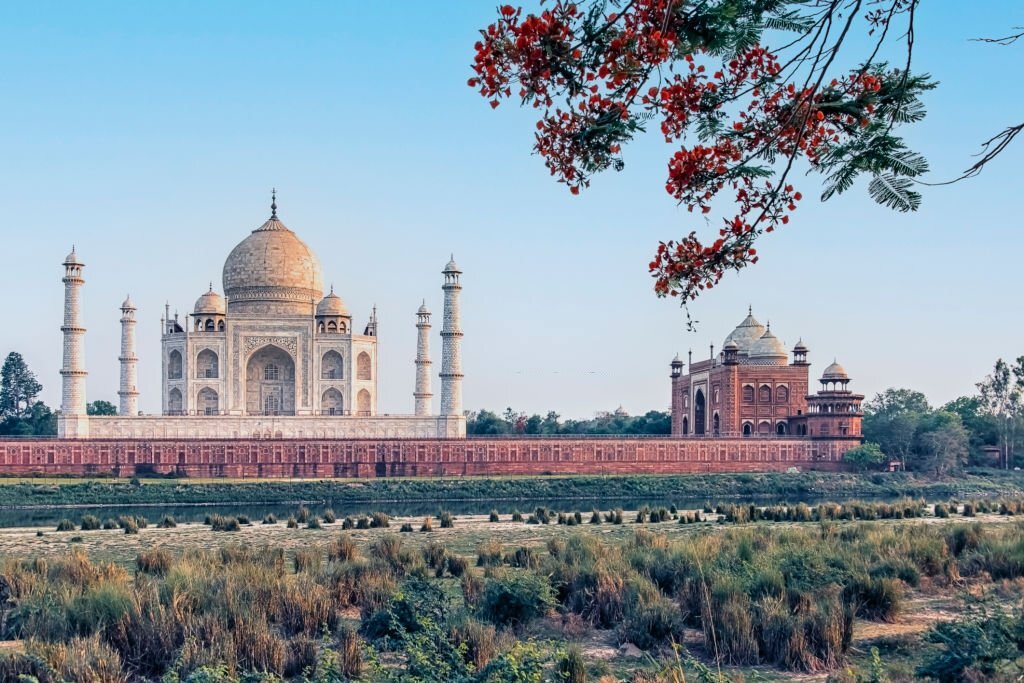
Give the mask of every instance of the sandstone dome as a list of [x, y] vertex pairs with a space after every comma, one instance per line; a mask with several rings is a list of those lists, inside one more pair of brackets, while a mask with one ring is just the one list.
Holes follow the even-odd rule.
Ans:
[[842, 381], [850, 379], [842, 365], [835, 361], [833, 363], [826, 367], [823, 373], [822, 378], [823, 381]]
[[223, 267], [223, 286], [231, 312], [251, 312], [307, 315], [313, 312], [313, 307], [323, 296], [323, 280], [319, 259], [308, 246], [279, 220], [275, 208], [271, 218], [240, 242], [230, 253]]

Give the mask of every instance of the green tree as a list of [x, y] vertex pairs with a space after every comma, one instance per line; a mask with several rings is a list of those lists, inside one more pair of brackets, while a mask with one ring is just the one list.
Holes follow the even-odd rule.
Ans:
[[986, 413], [980, 396], [962, 396], [945, 404], [940, 410], [958, 414], [969, 435], [971, 455], [971, 460], [979, 460], [982, 456], [982, 446], [999, 445], [1000, 440], [997, 420], [991, 415]]
[[467, 434], [472, 435], [499, 435], [511, 433], [510, 425], [504, 420], [492, 411], [482, 410], [476, 413], [471, 413], [467, 421]]
[[875, 469], [886, 462], [887, 457], [878, 444], [871, 442], [867, 442], [859, 446], [846, 452], [843, 457], [844, 461], [850, 463], [859, 470]]
[[1012, 458], [1014, 443], [1018, 426], [1024, 413], [1024, 355], [1017, 358], [1012, 367], [1000, 358], [996, 363], [992, 374], [978, 384], [983, 412], [991, 416], [996, 420], [1000, 443], [1002, 464], [1004, 468], [1009, 469]]
[[20, 353], [12, 351], [8, 354], [0, 371], [0, 418], [25, 417], [29, 412], [32, 404], [42, 390], [42, 386], [28, 367]]
[[113, 403], [102, 400], [98, 400], [87, 404], [87, 414], [93, 416], [112, 416], [117, 415], [118, 411], [117, 407]]
[[863, 432], [867, 441], [877, 443], [885, 454], [899, 460], [902, 469], [906, 469], [908, 460], [914, 455], [915, 438], [921, 418], [932, 411], [923, 393], [908, 389], [888, 388], [864, 404]]
[[920, 467], [938, 476], [944, 476], [958, 470], [967, 463], [969, 452], [969, 436], [958, 414], [944, 411], [937, 411], [922, 418], [916, 438], [918, 451], [921, 456]]

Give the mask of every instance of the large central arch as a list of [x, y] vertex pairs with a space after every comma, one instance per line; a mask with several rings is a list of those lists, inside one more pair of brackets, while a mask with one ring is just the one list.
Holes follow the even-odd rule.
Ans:
[[246, 368], [246, 413], [252, 415], [294, 415], [296, 394], [295, 379], [295, 362], [289, 353], [274, 345], [267, 345], [255, 351], [249, 358]]

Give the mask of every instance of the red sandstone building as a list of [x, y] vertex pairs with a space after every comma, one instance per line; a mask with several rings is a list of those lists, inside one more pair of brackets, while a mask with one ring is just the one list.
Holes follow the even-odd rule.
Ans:
[[799, 340], [792, 350], [792, 361], [780, 340], [748, 311], [748, 316], [728, 335], [719, 354], [706, 360], [689, 363], [688, 373], [684, 373], [684, 364], [677, 356], [671, 363], [672, 398], [672, 435], [680, 437], [799, 437], [861, 440], [862, 396], [851, 392], [848, 387], [850, 380], [843, 367], [835, 361], [824, 370], [817, 393], [810, 394], [808, 348]]

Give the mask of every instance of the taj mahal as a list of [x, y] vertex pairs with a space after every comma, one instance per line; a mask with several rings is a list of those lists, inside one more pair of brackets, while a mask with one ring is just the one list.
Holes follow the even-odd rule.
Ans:
[[444, 300], [442, 345], [440, 414], [432, 414], [430, 342], [431, 314], [424, 303], [415, 313], [417, 336], [412, 415], [381, 415], [377, 407], [378, 386], [377, 315], [375, 308], [360, 331], [342, 297], [331, 287], [326, 294], [320, 262], [316, 254], [278, 217], [275, 192], [269, 218], [234, 247], [223, 264], [223, 296], [212, 286], [197, 299], [192, 313], [182, 320], [167, 307], [161, 322], [161, 415], [144, 415], [138, 411], [137, 364], [135, 345], [136, 308], [129, 297], [121, 304], [121, 329], [119, 407], [118, 416], [87, 416], [83, 344], [85, 333], [80, 314], [84, 264], [74, 249], [64, 260], [65, 300], [63, 334], [62, 399], [57, 435], [71, 439], [169, 438], [457, 438], [466, 436], [461, 394], [460, 270], [453, 257], [442, 270]]

